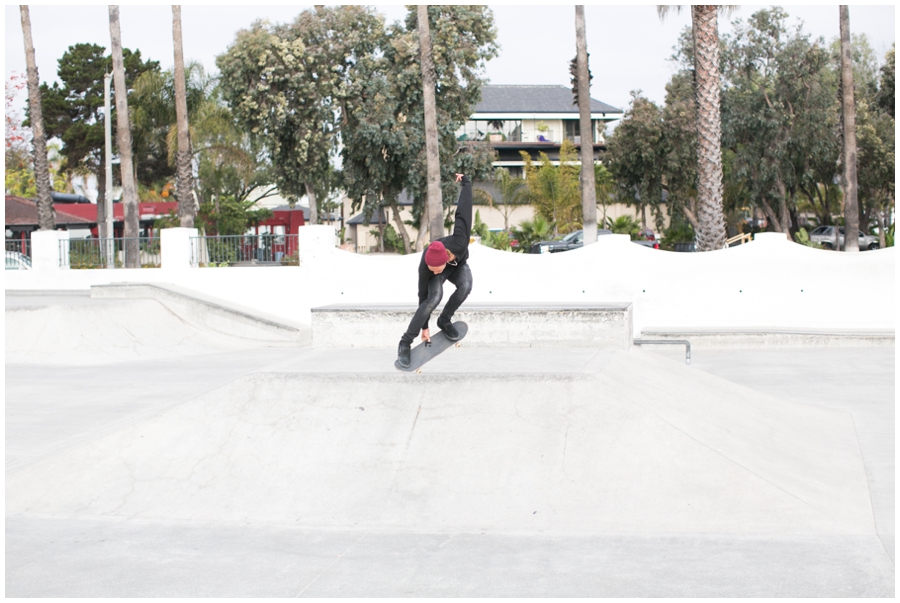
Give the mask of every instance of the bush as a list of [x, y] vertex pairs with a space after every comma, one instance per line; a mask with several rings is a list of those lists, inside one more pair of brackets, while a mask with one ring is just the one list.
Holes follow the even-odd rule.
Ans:
[[670, 225], [664, 232], [659, 246], [663, 249], [673, 251], [676, 244], [686, 243], [690, 243], [694, 242], [695, 234], [691, 225], [685, 221], [673, 221]]

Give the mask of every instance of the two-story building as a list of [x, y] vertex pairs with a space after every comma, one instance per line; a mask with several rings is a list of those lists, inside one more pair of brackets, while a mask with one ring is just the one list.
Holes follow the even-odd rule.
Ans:
[[[508, 168], [513, 176], [521, 176], [524, 163], [519, 152], [526, 151], [536, 161], [540, 152], [546, 153], [552, 162], [558, 162], [560, 148], [564, 139], [580, 145], [579, 109], [573, 102], [572, 90], [566, 86], [487, 85], [482, 88], [482, 99], [477, 105], [474, 112], [456, 134], [459, 141], [483, 141], [489, 143], [499, 154], [494, 166]], [[605, 148], [603, 134], [606, 124], [623, 118], [623, 110], [591, 98], [592, 141], [596, 160]]]
[[[490, 145], [498, 154], [493, 166], [507, 168], [513, 176], [523, 177], [524, 162], [520, 152], [525, 150], [536, 162], [541, 152], [546, 153], [551, 162], [558, 165], [560, 148], [565, 139], [580, 145], [579, 108], [574, 103], [571, 88], [557, 85], [487, 85], [482, 87], [482, 99], [476, 106], [472, 115], [457, 132], [457, 139], [461, 142], [473, 141]], [[378, 218], [393, 225], [393, 219], [378, 212], [367, 223], [361, 213], [347, 221], [346, 238], [356, 250], [363, 252], [376, 250]], [[592, 141], [595, 161], [599, 161], [605, 146], [603, 135], [606, 124], [623, 118], [623, 110], [591, 98]], [[530, 206], [516, 207], [504, 217], [503, 210], [482, 205], [475, 205], [482, 221], [492, 230], [500, 230], [507, 221], [511, 227], [534, 217], [534, 209]], [[399, 204], [403, 221], [411, 221], [411, 200], [405, 195], [401, 195]], [[474, 182], [474, 188], [484, 190], [499, 200], [492, 182]], [[416, 238], [416, 228], [407, 226], [411, 239]]]

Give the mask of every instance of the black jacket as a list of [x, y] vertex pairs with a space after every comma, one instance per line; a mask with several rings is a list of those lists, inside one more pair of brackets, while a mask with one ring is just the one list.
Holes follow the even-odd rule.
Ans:
[[[462, 177], [454, 225], [452, 234], [438, 239], [456, 258], [452, 263], [448, 263], [442, 274], [446, 274], [450, 278], [456, 269], [466, 264], [469, 255], [468, 250], [473, 219], [472, 200], [472, 185], [467, 175]], [[418, 297], [420, 305], [427, 298], [429, 281], [434, 274], [425, 263], [425, 253], [426, 248], [422, 254], [418, 270]], [[427, 319], [422, 329], [429, 328]]]

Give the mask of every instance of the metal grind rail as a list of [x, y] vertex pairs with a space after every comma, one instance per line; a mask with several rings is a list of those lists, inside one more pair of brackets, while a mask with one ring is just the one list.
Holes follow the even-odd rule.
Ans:
[[685, 345], [686, 350], [685, 359], [686, 364], [691, 365], [691, 346], [689, 340], [659, 339], [656, 340], [652, 339], [634, 339], [633, 344], [638, 346], [643, 345]]

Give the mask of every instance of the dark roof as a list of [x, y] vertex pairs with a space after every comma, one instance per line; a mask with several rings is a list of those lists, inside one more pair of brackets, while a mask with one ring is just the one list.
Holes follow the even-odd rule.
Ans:
[[[38, 213], [36, 203], [31, 200], [19, 197], [6, 195], [5, 200], [5, 225], [25, 226], [38, 225]], [[69, 225], [82, 224], [87, 225], [94, 224], [90, 220], [66, 213], [54, 207], [55, 214], [55, 223], [58, 225]]]
[[361, 213], [355, 216], [346, 222], [347, 225], [373, 225], [377, 226], [378, 223], [390, 224], [391, 220], [386, 218], [383, 213], [381, 208], [377, 208], [373, 213], [367, 224], [364, 218], [364, 213]]
[[[573, 104], [573, 95], [571, 89], [564, 86], [554, 85], [533, 86], [519, 85], [486, 85], [481, 88], [482, 99], [475, 108], [475, 113], [573, 113], [576, 117], [578, 113], [578, 107]], [[591, 98], [591, 113], [623, 113], [622, 110]]]

